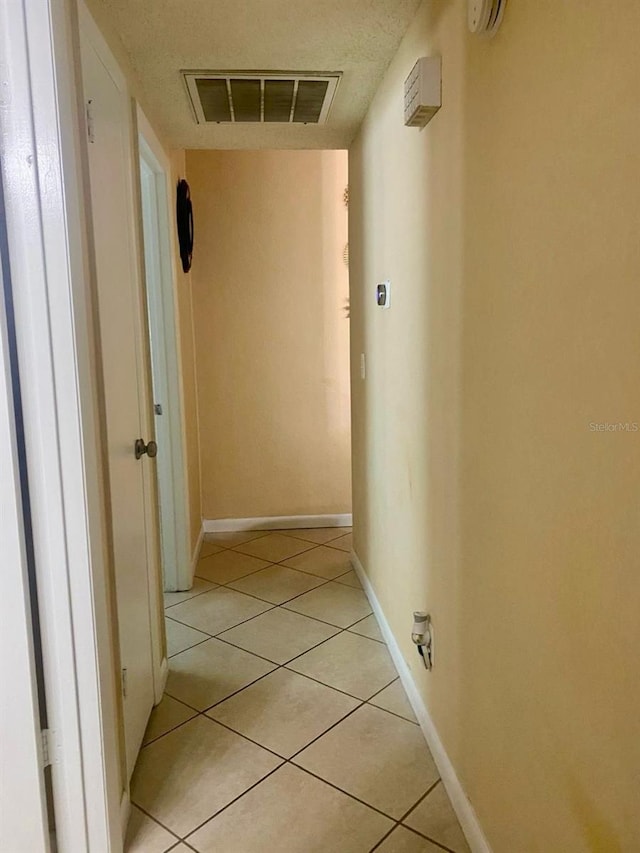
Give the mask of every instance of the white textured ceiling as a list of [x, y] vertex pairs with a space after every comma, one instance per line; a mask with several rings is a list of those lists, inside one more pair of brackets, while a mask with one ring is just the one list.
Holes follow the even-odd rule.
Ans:
[[[120, 38], [140, 83], [141, 98], [167, 142], [175, 148], [345, 148], [351, 143], [386, 68], [421, 0], [93, 0]], [[194, 120], [180, 73], [181, 69], [320, 71], [343, 71], [343, 75], [327, 123], [321, 126], [261, 125], [198, 125]]]

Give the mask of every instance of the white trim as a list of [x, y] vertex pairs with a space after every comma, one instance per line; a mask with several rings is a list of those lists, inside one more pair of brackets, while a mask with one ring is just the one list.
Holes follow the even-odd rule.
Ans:
[[83, 123], [78, 96], [76, 5], [69, 0], [25, 0], [1, 5], [0, 48], [3, 58], [1, 74], [11, 101], [11, 109], [2, 111], [2, 162], [23, 401], [27, 456], [49, 726], [54, 742], [52, 776], [58, 850], [118, 850], [121, 846], [119, 807], [123, 787], [120, 772], [113, 636], [110, 613], [108, 538], [102, 457], [102, 422], [98, 402], [93, 317], [93, 283], [90, 272], [81, 135]]
[[361, 582], [384, 638], [407, 695], [420, 725], [454, 810], [473, 853], [492, 853], [477, 816], [459, 780], [421, 695], [413, 678], [365, 571], [356, 553], [352, 551], [350, 556], [352, 564]]
[[[170, 163], [159, 140], [141, 108], [137, 104], [137, 114], [140, 160], [148, 170], [155, 196], [155, 230], [158, 242], [157, 248], [161, 263], [157, 276], [160, 287], [152, 288], [145, 286], [150, 330], [152, 341], [153, 383], [162, 398], [163, 414], [154, 418], [155, 424], [166, 439], [169, 447], [163, 448], [161, 442], [157, 463], [158, 482], [160, 490], [160, 509], [162, 517], [162, 542], [165, 591], [188, 589], [193, 579], [189, 550], [190, 515], [188, 501], [186, 445], [186, 425], [178, 316], [177, 275], [171, 232], [173, 220], [173, 194]], [[145, 192], [142, 188], [143, 221], [145, 201]], [[148, 249], [145, 243], [145, 257]]]
[[159, 704], [163, 697], [166, 686], [169, 670], [168, 659], [165, 654], [160, 664], [158, 677], [154, 685], [155, 699], [155, 705]]
[[352, 514], [328, 514], [326, 515], [309, 515], [285, 516], [212, 520], [208, 519], [203, 520], [203, 529], [205, 533], [230, 532], [236, 532], [250, 530], [268, 530], [301, 529], [337, 527], [350, 527], [352, 523]]
[[201, 526], [196, 545], [192, 554], [191, 561], [192, 579], [195, 574], [200, 552], [204, 538], [205, 531], [203, 526]]
[[8, 332], [3, 301], [3, 290], [10, 282], [3, 283], [2, 265], [0, 263], [0, 539], [2, 543], [3, 589], [0, 598], [0, 683], [6, 687], [0, 693], [0, 740], [2, 744], [2, 760], [0, 764], [0, 790], [2, 794], [2, 806], [0, 810], [0, 849], [50, 851], [45, 784], [41, 758], [42, 741], [31, 607], [31, 600], [22, 503], [23, 497], [19, 471]]
[[122, 838], [125, 839], [128, 824], [131, 812], [131, 805], [130, 796], [128, 790], [125, 790], [122, 795], [120, 806], [120, 821]]

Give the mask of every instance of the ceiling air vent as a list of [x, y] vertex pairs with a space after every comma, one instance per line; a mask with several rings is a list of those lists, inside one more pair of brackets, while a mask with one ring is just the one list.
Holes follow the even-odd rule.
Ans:
[[197, 123], [289, 123], [320, 124], [325, 123], [342, 72], [321, 73], [293, 72], [214, 72], [182, 71]]

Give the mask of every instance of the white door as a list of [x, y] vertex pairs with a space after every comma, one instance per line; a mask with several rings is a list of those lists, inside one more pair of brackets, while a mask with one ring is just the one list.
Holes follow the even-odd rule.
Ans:
[[170, 167], [154, 151], [159, 145], [144, 115], [138, 108], [139, 147], [147, 305], [150, 330], [155, 426], [158, 445], [157, 472], [160, 507], [164, 590], [172, 591], [189, 589], [193, 582], [189, 546], [182, 403], [174, 287], [170, 248], [168, 176]]
[[136, 460], [134, 445], [136, 439], [150, 440], [143, 434], [145, 395], [141, 375], [140, 341], [145, 334], [141, 311], [136, 264], [131, 187], [131, 147], [130, 102], [125, 89], [106, 66], [84, 28], [81, 32], [82, 73], [85, 99], [89, 105], [89, 164], [98, 292], [99, 318], [107, 429], [108, 457], [121, 663], [123, 671], [123, 694], [127, 764], [131, 776], [154, 700], [153, 663], [148, 564], [151, 557], [147, 551], [144, 467], [155, 463], [145, 455]]

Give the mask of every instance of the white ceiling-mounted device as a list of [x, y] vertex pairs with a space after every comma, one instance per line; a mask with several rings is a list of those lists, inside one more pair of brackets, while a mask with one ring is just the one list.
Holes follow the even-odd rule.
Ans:
[[404, 125], [412, 127], [424, 127], [441, 107], [442, 100], [441, 89], [441, 56], [420, 58], [415, 64], [404, 85]]
[[470, 32], [486, 37], [492, 37], [497, 31], [500, 26], [504, 13], [507, 0], [468, 0], [468, 24]]
[[182, 71], [196, 121], [201, 124], [212, 123], [272, 123], [295, 124], [325, 124], [342, 72], [321, 72], [241, 71], [236, 72], [216, 71]]

